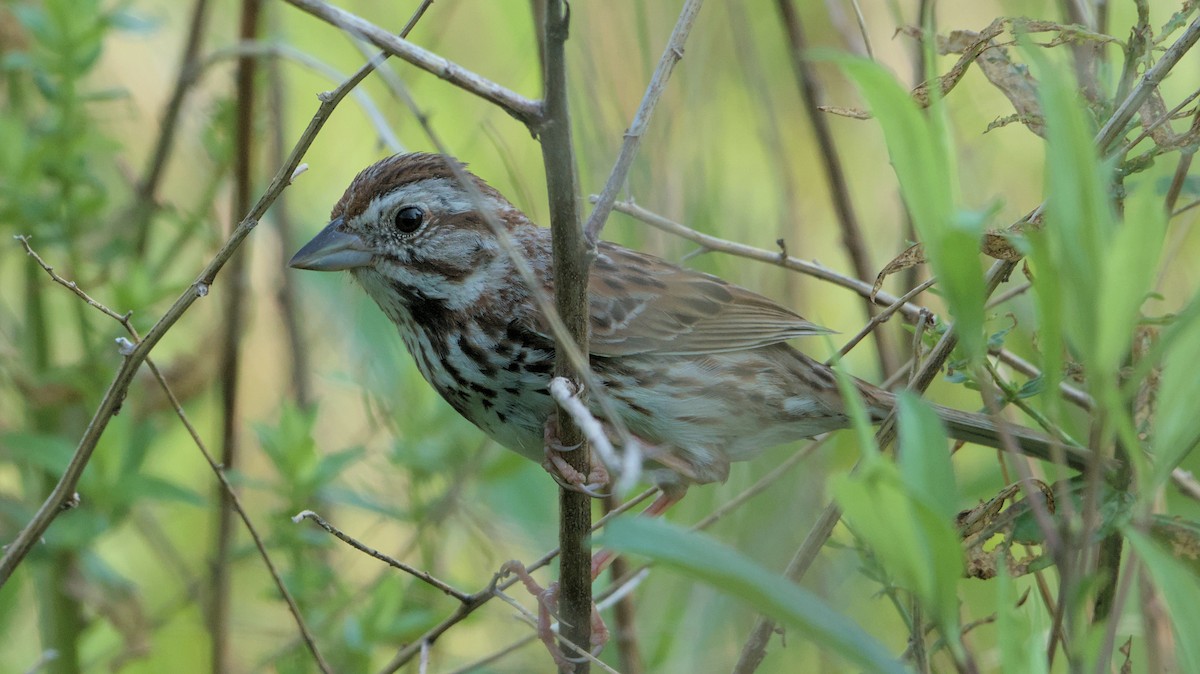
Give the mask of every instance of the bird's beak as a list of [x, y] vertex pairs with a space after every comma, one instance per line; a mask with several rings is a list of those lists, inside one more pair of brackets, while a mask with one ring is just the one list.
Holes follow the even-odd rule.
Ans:
[[342, 218], [337, 218], [329, 223], [326, 227], [296, 253], [289, 262], [290, 267], [300, 269], [322, 271], [339, 271], [370, 265], [374, 255], [364, 242], [356, 235], [337, 230], [343, 223]]

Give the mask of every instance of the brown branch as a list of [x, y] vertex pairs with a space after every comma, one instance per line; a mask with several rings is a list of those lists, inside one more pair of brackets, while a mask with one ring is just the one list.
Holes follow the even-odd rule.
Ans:
[[[545, 7], [543, 37], [545, 65], [543, 115], [539, 130], [550, 207], [555, 307], [585, 363], [574, 362], [562, 349], [556, 349], [554, 376], [580, 382], [580, 370], [587, 368], [589, 321], [588, 281], [590, 253], [581, 224], [578, 185], [567, 96], [565, 45], [569, 35], [570, 9], [563, 0], [547, 0]], [[591, 545], [588, 537], [591, 526], [591, 498], [587, 493], [562, 487], [560, 491], [559, 543], [561, 551], [559, 580], [560, 636], [564, 650], [570, 642], [587, 647], [591, 640]], [[591, 471], [590, 450], [586, 438], [570, 414], [559, 407], [557, 415], [558, 442], [579, 448], [563, 454], [566, 463], [586, 477]], [[587, 674], [590, 662], [576, 660], [574, 669], [568, 663], [559, 669], [565, 673]]]
[[[692, 530], [705, 530], [777, 482], [795, 467], [801, 464], [826, 443], [830, 436], [824, 436], [805, 445], [751, 485], [692, 526]], [[483, 603], [479, 603], [464, 611], [462, 607], [441, 624], [404, 648], [383, 671], [392, 672], [405, 664], [419, 653], [420, 643], [427, 645]], [[601, 605], [620, 593], [626, 592], [630, 584], [639, 581], [653, 564], [642, 564], [637, 568], [623, 574], [595, 596], [597, 603]], [[657, 493], [658, 489], [650, 489], [627, 501], [609, 512], [593, 526], [592, 532], [598, 531], [612, 519], [630, 510]], [[549, 563], [557, 554], [558, 550], [553, 550], [525, 569], [531, 572]], [[519, 644], [527, 643], [536, 638], [531, 636], [505, 648], [503, 652], [509, 652]], [[506, 589], [516, 582], [515, 577], [495, 586], [500, 590]], [[500, 656], [494, 653], [481, 663]]]
[[462, 89], [496, 105], [515, 118], [532, 128], [541, 120], [541, 107], [538, 102], [524, 97], [496, 83], [490, 81], [446, 59], [419, 47], [357, 16], [319, 0], [285, 0], [291, 4], [319, 18], [356, 36], [367, 40], [384, 51], [437, 76]]
[[1126, 126], [1171, 70], [1200, 38], [1200, 19], [1195, 19], [1180, 37], [1171, 45], [1157, 62], [1147, 70], [1128, 96], [1122, 102], [1097, 134], [1096, 143], [1101, 155], [1107, 154], [1114, 144], [1123, 134]]
[[[422, 648], [426, 648], [447, 631], [460, 622], [493, 597], [496, 590], [505, 590], [519, 581], [515, 576], [501, 582], [497, 576], [482, 590], [468, 597], [468, 601], [461, 603], [457, 609], [440, 623], [429, 629], [418, 639], [413, 641], [401, 648], [381, 670], [381, 674], [390, 674], [396, 671], [421, 653]], [[657, 493], [657, 487], [645, 491], [608, 513], [592, 526], [589, 533], [597, 531], [614, 518], [638, 505]], [[530, 573], [547, 565], [560, 555], [556, 547], [531, 564], [525, 565], [525, 570]]]
[[259, 199], [206, 266], [144, 337], [128, 352], [105, 393], [58, 482], [34, 516], [7, 546], [0, 562], [0, 586], [7, 582], [17, 567], [61, 512], [61, 506], [70, 501], [80, 478], [111, 418], [118, 410], [138, 368], [147, 358], [150, 352], [197, 300], [208, 295], [212, 284], [232, 255], [255, 227], [261, 217], [290, 182], [305, 153], [334, 110], [347, 94], [374, 67], [370, 63], [336, 89], [321, 95], [321, 104], [289, 155]]
[[[829, 268], [810, 261], [705, 234], [679, 223], [673, 221], [631, 202], [619, 202], [614, 205], [614, 209], [637, 219], [656, 228], [696, 243], [706, 249], [764, 262], [802, 273], [851, 290], [865, 298], [872, 298], [873, 287], [871, 283], [841, 274]], [[926, 308], [910, 303], [904, 303], [895, 310], [913, 321]], [[883, 291], [874, 294], [873, 301], [880, 306], [887, 307], [895, 303], [900, 298]]]
[[173, 89], [159, 124], [159, 132], [143, 178], [137, 183], [132, 201], [126, 216], [134, 229], [134, 249], [139, 256], [145, 252], [148, 242], [151, 219], [157, 203], [156, 195], [172, 146], [186, 95], [196, 83], [196, 78], [190, 75], [198, 60], [199, 50], [207, 23], [209, 0], [196, 0], [188, 25], [189, 29]]
[[[219, 355], [218, 376], [221, 405], [221, 465], [224, 470], [236, 470], [240, 462], [240, 433], [242, 425], [238, 396], [241, 370], [241, 345], [246, 309], [247, 252], [243, 249], [232, 258], [226, 275], [231, 291], [224, 294], [222, 309], [222, 334]], [[218, 489], [214, 549], [210, 575], [208, 627], [210, 635], [211, 668], [214, 673], [231, 670], [230, 637], [230, 616], [232, 600], [232, 554], [234, 530], [233, 492]], [[249, 208], [251, 198], [253, 127], [255, 111], [257, 60], [247, 57], [238, 58], [235, 79], [235, 100], [232, 222]], [[254, 40], [259, 32], [261, 0], [241, 0], [239, 40]]]
[[624, 184], [656, 106], [678, 61], [683, 57], [685, 43], [704, 0], [687, 0], [681, 12], [636, 113], [625, 135], [617, 160], [584, 228], [587, 239], [592, 245], [599, 239], [599, 235], [613, 208], [617, 194]]

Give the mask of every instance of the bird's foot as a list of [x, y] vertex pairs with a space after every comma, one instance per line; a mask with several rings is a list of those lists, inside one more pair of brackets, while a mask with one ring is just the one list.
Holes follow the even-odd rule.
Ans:
[[[506, 563], [501, 567], [501, 574], [513, 574], [520, 580], [530, 594], [537, 600], [538, 606], [537, 635], [549, 652], [552, 658], [561, 671], [573, 672], [576, 663], [582, 660], [568, 657], [559, 645], [551, 625], [551, 617], [562, 619], [558, 615], [558, 582], [553, 582], [544, 588], [532, 577], [521, 562], [514, 560]], [[609, 638], [609, 632], [594, 603], [591, 610], [590, 652], [597, 656]]]
[[559, 440], [556, 418], [552, 416], [547, 420], [544, 430], [544, 440], [545, 458], [542, 465], [555, 481], [564, 489], [583, 493], [593, 498], [603, 498], [608, 495], [600, 491], [610, 484], [610, 477], [606, 468], [599, 462], [592, 462], [589, 473], [585, 475], [571, 465], [564, 457], [564, 453], [577, 451], [582, 447], [582, 443], [568, 446], [562, 444]]

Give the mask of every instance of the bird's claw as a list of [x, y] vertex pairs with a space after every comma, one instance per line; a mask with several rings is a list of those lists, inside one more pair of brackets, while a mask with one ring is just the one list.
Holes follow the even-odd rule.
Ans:
[[[546, 647], [558, 667], [565, 672], [573, 672], [575, 664], [587, 661], [584, 657], [574, 658], [568, 657], [559, 645], [551, 625], [552, 616], [562, 621], [558, 613], [558, 582], [553, 582], [544, 588], [535, 580], [521, 562], [513, 560], [503, 564], [500, 570], [501, 575], [513, 574], [519, 579], [529, 593], [534, 596], [538, 604], [538, 614], [537, 635]], [[610, 637], [608, 629], [593, 603], [591, 615], [591, 630], [590, 645], [592, 654], [597, 656]]]
[[544, 468], [561, 488], [581, 493], [593, 498], [606, 498], [608, 494], [599, 490], [610, 484], [610, 479], [607, 469], [599, 462], [592, 463], [589, 474], [585, 475], [571, 465], [563, 458], [562, 453], [574, 451], [582, 447], [583, 443], [567, 446], [559, 442], [556, 422], [553, 416], [545, 423], [544, 440], [545, 458], [542, 464]]

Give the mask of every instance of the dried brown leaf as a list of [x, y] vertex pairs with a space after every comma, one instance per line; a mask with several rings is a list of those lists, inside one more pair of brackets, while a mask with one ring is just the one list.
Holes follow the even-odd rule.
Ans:
[[885, 278], [890, 275], [922, 264], [926, 261], [922, 244], [918, 243], [908, 248], [888, 263], [878, 274], [871, 291], [870, 299], [874, 300], [875, 296], [882, 287]]
[[981, 252], [995, 259], [1014, 262], [1020, 260], [1025, 256], [1011, 243], [1006, 234], [995, 231], [987, 231], [984, 235], [980, 248]]
[[[1004, 488], [995, 497], [971, 509], [960, 512], [956, 518], [956, 524], [963, 541], [967, 576], [982, 579], [995, 577], [1000, 564], [1004, 564], [1010, 575], [1015, 577], [1024, 575], [1044, 565], [1044, 557], [1035, 541], [1016, 540], [1013, 535], [1017, 516], [1027, 509], [1022, 507], [1014, 507], [1021, 492], [1020, 486], [1015, 484]], [[1044, 498], [1048, 510], [1053, 513], [1055, 509], [1055, 499], [1052, 489], [1042, 481], [1034, 480], [1035, 485]], [[1023, 546], [1024, 554], [1018, 557], [1014, 544]]]

